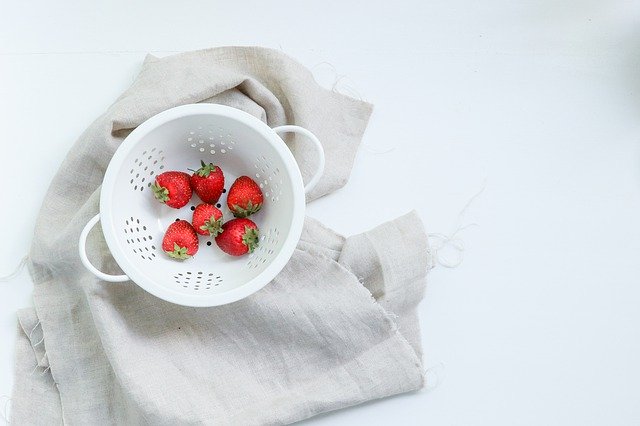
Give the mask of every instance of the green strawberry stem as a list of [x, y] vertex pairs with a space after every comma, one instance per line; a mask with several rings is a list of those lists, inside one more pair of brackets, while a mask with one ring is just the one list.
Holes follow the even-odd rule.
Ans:
[[245, 218], [253, 214], [258, 212], [261, 208], [262, 204], [259, 203], [255, 205], [250, 201], [248, 201], [245, 209], [237, 205], [233, 205], [231, 210], [234, 216], [240, 218]]
[[187, 252], [187, 248], [185, 247], [181, 247], [176, 243], [174, 243], [174, 250], [170, 252], [165, 252], [171, 257], [180, 260], [184, 260], [190, 257], [190, 256]]
[[155, 198], [159, 201], [163, 203], [167, 203], [165, 202], [169, 200], [169, 192], [167, 188], [158, 185], [154, 183], [151, 187], [153, 191], [154, 195]]
[[205, 221], [204, 225], [200, 226], [200, 229], [204, 230], [209, 232], [212, 237], [216, 237], [218, 235], [223, 232], [222, 225], [222, 219], [217, 219], [212, 215], [209, 220]]
[[202, 177], [208, 177], [211, 173], [216, 171], [216, 166], [211, 163], [207, 164], [203, 163], [205, 162], [201, 160], [201, 168], [197, 170], [197, 174]]
[[242, 242], [247, 246], [249, 253], [252, 253], [258, 245], [259, 237], [259, 233], [257, 229], [251, 228], [249, 226], [245, 226], [245, 232], [242, 238]]

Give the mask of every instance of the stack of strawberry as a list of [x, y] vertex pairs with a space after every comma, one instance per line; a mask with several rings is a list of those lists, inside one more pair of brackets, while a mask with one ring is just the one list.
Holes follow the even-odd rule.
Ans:
[[259, 211], [263, 203], [263, 194], [258, 184], [247, 176], [238, 177], [228, 191], [227, 200], [228, 208], [236, 218], [223, 223], [223, 214], [215, 205], [224, 191], [224, 175], [221, 168], [212, 164], [206, 164], [201, 161], [201, 167], [191, 175], [178, 171], [168, 171], [157, 176], [151, 188], [156, 199], [170, 207], [179, 209], [188, 204], [194, 191], [203, 202], [194, 208], [191, 224], [185, 220], [177, 220], [168, 227], [163, 238], [162, 247], [165, 253], [174, 259], [183, 260], [195, 255], [199, 248], [198, 234], [213, 237], [221, 250], [230, 255], [237, 256], [253, 252], [259, 241], [259, 231], [257, 225], [247, 217]]

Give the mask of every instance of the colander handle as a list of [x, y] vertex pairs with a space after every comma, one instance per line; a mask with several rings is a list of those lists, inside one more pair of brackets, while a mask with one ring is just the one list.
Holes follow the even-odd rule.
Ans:
[[325, 157], [324, 150], [318, 138], [310, 131], [302, 127], [293, 125], [285, 125], [272, 128], [277, 133], [284, 133], [289, 132], [301, 134], [309, 138], [315, 146], [318, 157], [318, 164], [315, 173], [309, 182], [305, 185], [304, 189], [305, 193], [309, 193], [316, 185], [320, 179], [324, 171], [325, 163]]
[[112, 282], [124, 282], [130, 280], [127, 275], [110, 275], [100, 271], [92, 265], [87, 256], [86, 251], [86, 241], [90, 231], [100, 219], [100, 215], [98, 214], [91, 219], [85, 226], [81, 233], [79, 240], [79, 253], [81, 261], [86, 268], [97, 277], [105, 281]]

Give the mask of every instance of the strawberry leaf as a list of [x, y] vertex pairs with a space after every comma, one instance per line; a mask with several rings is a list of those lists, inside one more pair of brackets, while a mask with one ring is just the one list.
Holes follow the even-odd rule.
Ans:
[[190, 256], [187, 252], [187, 248], [185, 247], [181, 247], [176, 243], [174, 243], [174, 247], [173, 251], [169, 252], [169, 251], [165, 252], [171, 257], [180, 260], [184, 260], [190, 257]]
[[262, 204], [259, 203], [255, 205], [249, 200], [245, 208], [237, 205], [233, 205], [231, 209], [234, 216], [240, 218], [245, 218], [251, 215], [260, 211]]
[[163, 203], [164, 203], [169, 200], [169, 192], [167, 188], [160, 186], [155, 183], [151, 186], [152, 191], [153, 189], [154, 196], [157, 200]]
[[207, 164], [203, 163], [205, 162], [201, 160], [201, 168], [196, 171], [197, 174], [202, 177], [208, 177], [211, 173], [216, 171], [217, 167], [211, 163]]
[[212, 215], [209, 220], [205, 221], [204, 225], [200, 226], [200, 230], [208, 231], [211, 236], [215, 237], [223, 232], [222, 226], [222, 222], [221, 218], [217, 219]]
[[251, 253], [254, 251], [258, 244], [259, 238], [259, 234], [258, 230], [245, 225], [245, 232], [242, 237], [242, 241], [244, 245], [248, 247], [248, 252]]

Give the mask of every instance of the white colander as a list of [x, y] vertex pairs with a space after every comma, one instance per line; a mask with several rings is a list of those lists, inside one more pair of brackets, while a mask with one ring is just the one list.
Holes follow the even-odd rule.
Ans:
[[[103, 281], [120, 282], [131, 280], [147, 291], [164, 300], [187, 306], [213, 306], [234, 302], [259, 290], [278, 274], [290, 258], [299, 240], [303, 224], [305, 205], [305, 194], [315, 186], [324, 169], [324, 153], [320, 142], [309, 130], [296, 126], [269, 127], [258, 119], [242, 111], [227, 106], [208, 104], [194, 104], [173, 108], [158, 114], [137, 127], [121, 144], [107, 168], [100, 195], [100, 213], [90, 220], [82, 231], [79, 242], [80, 257], [86, 268]], [[264, 202], [262, 210], [251, 217], [260, 229], [260, 243], [252, 255], [233, 257], [222, 252], [212, 239], [200, 238], [200, 248], [196, 256], [181, 262], [170, 258], [162, 252], [162, 238], [167, 227], [178, 218], [191, 221], [192, 207], [201, 202], [195, 193], [189, 205], [179, 210], [170, 208], [155, 199], [150, 188], [157, 175], [165, 171], [197, 169], [201, 160], [220, 166], [224, 172], [227, 189], [239, 175], [249, 175], [262, 187]], [[300, 133], [312, 141], [317, 151], [317, 171], [305, 187], [301, 174], [293, 155], [278, 134], [286, 132]], [[125, 275], [108, 275], [96, 269], [86, 257], [86, 240], [89, 232], [99, 220], [102, 225], [103, 234], [111, 253]], [[226, 207], [226, 192], [219, 201], [225, 221], [234, 218]], [[210, 247], [205, 241], [213, 241]]]

